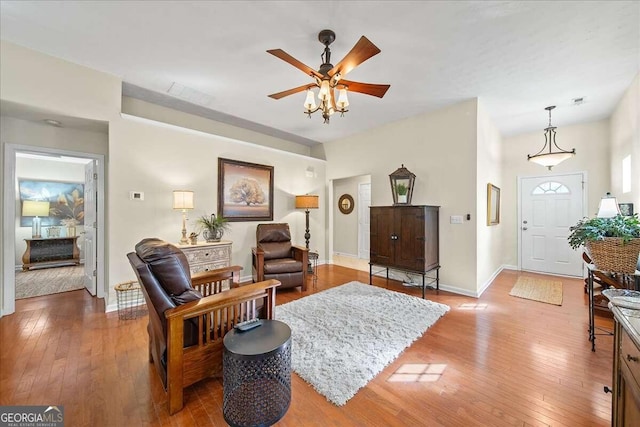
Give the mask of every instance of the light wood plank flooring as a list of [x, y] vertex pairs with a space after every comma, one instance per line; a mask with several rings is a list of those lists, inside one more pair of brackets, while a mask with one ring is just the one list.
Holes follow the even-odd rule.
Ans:
[[[427, 298], [450, 305], [451, 310], [343, 407], [333, 406], [295, 374], [292, 379], [292, 402], [289, 410], [278, 426], [605, 426], [610, 424], [610, 395], [603, 392], [604, 385], [611, 386], [612, 336], [598, 335], [595, 352], [591, 352], [587, 334], [587, 300], [581, 280], [561, 278], [564, 286], [564, 301], [561, 307], [512, 297], [507, 294], [519, 276], [536, 274], [503, 271], [479, 300], [443, 292], [428, 291]], [[119, 321], [117, 313], [104, 314], [102, 304], [83, 290], [17, 301], [15, 314], [0, 319], [0, 404], [64, 405], [66, 426], [222, 426], [222, 379], [208, 379], [185, 390], [185, 409], [172, 417], [168, 415], [165, 396], [161, 383], [147, 357], [146, 318]], [[319, 266], [319, 281], [303, 295], [298, 289], [278, 293], [278, 305], [355, 279], [368, 284], [368, 273], [337, 266]], [[391, 382], [390, 378], [402, 365], [415, 363], [445, 364], [441, 377], [436, 382]], [[421, 290], [376, 278], [373, 284], [419, 296]], [[612, 320], [606, 317], [597, 317], [598, 326], [611, 329]], [[461, 304], [478, 304], [472, 308]]]

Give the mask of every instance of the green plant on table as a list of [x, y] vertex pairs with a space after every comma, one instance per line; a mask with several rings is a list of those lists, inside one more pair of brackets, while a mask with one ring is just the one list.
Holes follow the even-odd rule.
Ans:
[[574, 250], [584, 245], [589, 241], [597, 241], [609, 237], [616, 237], [622, 239], [624, 244], [635, 238], [640, 238], [640, 221], [636, 213], [632, 216], [626, 216], [618, 215], [612, 218], [584, 218], [575, 225], [570, 227], [570, 233], [568, 237], [569, 244]]
[[396, 186], [396, 191], [398, 195], [407, 195], [408, 193], [408, 187], [406, 184], [402, 183], [397, 183]]

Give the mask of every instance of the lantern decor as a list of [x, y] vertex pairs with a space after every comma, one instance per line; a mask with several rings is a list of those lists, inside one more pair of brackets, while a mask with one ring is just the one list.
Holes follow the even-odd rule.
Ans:
[[401, 167], [389, 175], [393, 199], [393, 206], [406, 205], [411, 205], [414, 183], [416, 175], [411, 172], [402, 165]]

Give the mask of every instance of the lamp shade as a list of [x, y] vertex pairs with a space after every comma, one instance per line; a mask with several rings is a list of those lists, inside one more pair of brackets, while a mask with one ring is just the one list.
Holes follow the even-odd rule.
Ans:
[[319, 207], [319, 195], [300, 195], [295, 197], [295, 209], [314, 209]]
[[608, 192], [601, 200], [599, 206], [597, 217], [600, 218], [612, 218], [616, 216], [621, 214], [617, 201], [616, 197], [611, 195], [612, 194]]
[[38, 201], [24, 200], [22, 208], [22, 216], [33, 216], [48, 217], [50, 208], [50, 202], [46, 201]]
[[173, 190], [173, 209], [194, 209], [194, 192], [187, 190]]

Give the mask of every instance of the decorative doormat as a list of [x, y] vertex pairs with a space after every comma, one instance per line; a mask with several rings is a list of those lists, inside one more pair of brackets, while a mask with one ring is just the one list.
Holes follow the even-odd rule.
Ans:
[[509, 293], [509, 295], [525, 299], [561, 306], [563, 298], [563, 289], [561, 281], [553, 280], [540, 279], [528, 277], [519, 277], [516, 283]]
[[275, 318], [289, 324], [292, 331], [292, 367], [296, 373], [334, 404], [343, 405], [399, 355], [406, 348], [425, 333], [427, 329], [450, 309], [447, 305], [357, 282], [352, 282], [275, 307]]

